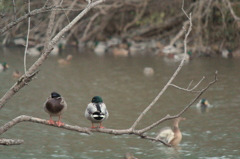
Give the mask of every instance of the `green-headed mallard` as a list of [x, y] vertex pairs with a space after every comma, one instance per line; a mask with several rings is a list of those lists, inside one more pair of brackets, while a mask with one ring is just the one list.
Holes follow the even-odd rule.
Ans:
[[209, 100], [204, 99], [200, 99], [198, 103], [196, 105], [197, 108], [200, 113], [204, 113], [209, 111], [209, 109], [207, 109], [211, 107], [211, 106], [208, 101]]
[[156, 139], [160, 139], [166, 142], [167, 143], [168, 143], [172, 146], [176, 146], [181, 142], [182, 138], [182, 134], [179, 127], [179, 123], [181, 120], [185, 120], [185, 118], [179, 117], [174, 120], [173, 129], [169, 128], [171, 127], [166, 127], [162, 128], [156, 138]]
[[9, 67], [7, 63], [5, 62], [1, 63], [0, 64], [0, 71], [4, 71]]
[[109, 114], [107, 110], [106, 106], [103, 102], [102, 98], [98, 96], [94, 96], [92, 99], [91, 103], [89, 103], [86, 109], [85, 113], [85, 117], [89, 120], [91, 121], [92, 125], [91, 129], [92, 128], [97, 128], [95, 127], [94, 127], [94, 123], [100, 123], [100, 127], [98, 128], [105, 128], [103, 127], [102, 126], [102, 121], [108, 118]]
[[56, 92], [52, 92], [50, 98], [49, 96], [44, 104], [44, 108], [45, 112], [47, 112], [50, 116], [49, 124], [55, 124], [53, 120], [52, 121], [52, 116], [57, 116], [59, 117], [57, 122], [56, 123], [59, 127], [65, 124], [64, 123], [60, 122], [62, 113], [67, 109], [67, 104], [62, 96]]
[[198, 103], [196, 105], [197, 108], [201, 108], [199, 107], [205, 108], [210, 106], [209, 102], [207, 101], [209, 100], [204, 99], [200, 99]]

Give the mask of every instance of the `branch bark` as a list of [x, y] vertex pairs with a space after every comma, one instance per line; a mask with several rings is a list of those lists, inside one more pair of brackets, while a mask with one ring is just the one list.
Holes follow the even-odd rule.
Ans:
[[24, 141], [23, 140], [15, 139], [0, 139], [0, 145], [10, 146], [13, 145], [19, 145], [24, 143]]

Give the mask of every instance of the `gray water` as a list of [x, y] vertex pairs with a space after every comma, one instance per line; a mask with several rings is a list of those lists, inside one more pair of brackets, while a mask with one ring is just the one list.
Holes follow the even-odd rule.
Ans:
[[[239, 85], [240, 73], [240, 59], [206, 58], [202, 57], [194, 59], [184, 66], [173, 83], [186, 88], [192, 80], [195, 85], [203, 76], [207, 77], [198, 88], [201, 89], [214, 79], [214, 73], [217, 69], [219, 81], [207, 90], [200, 98], [206, 98], [213, 107], [205, 113], [201, 113], [196, 109], [195, 104], [182, 116], [188, 119], [180, 123], [183, 139], [177, 150], [172, 148], [168, 148], [159, 143], [155, 143], [130, 135], [115, 136], [107, 134], [93, 133], [91, 136], [49, 126], [33, 123], [25, 122], [16, 125], [2, 135], [1, 138], [23, 139], [25, 143], [18, 146], [0, 146], [0, 158], [7, 159], [61, 158], [67, 159], [76, 158], [86, 159], [105, 158], [123, 158], [126, 152], [129, 152], [139, 159], [158, 159], [162, 158], [193, 159], [223, 159], [240, 158], [240, 135], [239, 118], [240, 89]], [[50, 56], [43, 64], [37, 77], [27, 86], [22, 89], [6, 104], [0, 112], [0, 126], [20, 115], [27, 115], [46, 119], [50, 119], [43, 109], [43, 104], [52, 91], [57, 91], [64, 97], [68, 104], [68, 110], [62, 115], [62, 122], [83, 127], [90, 127], [91, 123], [83, 117], [85, 109], [93, 96], [98, 95], [102, 97], [110, 113], [110, 117], [102, 125], [108, 128], [119, 129], [125, 129], [130, 127], [139, 115], [151, 102], [161, 90], [178, 66], [178, 63], [169, 63], [161, 57], [144, 56], [132, 57], [115, 57], [110, 55], [99, 57], [92, 53], [86, 53], [72, 49], [68, 49], [59, 57]], [[194, 98], [196, 94], [183, 91], [170, 87], [150, 111], [145, 116], [137, 128], [143, 128], [169, 114], [174, 115], [180, 111]], [[12, 72], [17, 69], [23, 73], [23, 50], [19, 48], [6, 48], [0, 51], [0, 62], [6, 61], [11, 66], [8, 70], [0, 73], [0, 97], [17, 81], [12, 76]], [[70, 52], [74, 57], [70, 64], [65, 66], [58, 65], [57, 59], [64, 57]], [[155, 137], [159, 129], [165, 126], [172, 126], [172, 121], [167, 121], [146, 134]], [[155, 75], [148, 77], [143, 75], [143, 67], [152, 67], [155, 71]], [[35, 61], [36, 57], [27, 57], [27, 63], [28, 67]]]

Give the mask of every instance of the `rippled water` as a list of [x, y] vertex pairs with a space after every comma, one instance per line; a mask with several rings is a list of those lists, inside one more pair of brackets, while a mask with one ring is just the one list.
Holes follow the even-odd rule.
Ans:
[[[113, 136], [106, 134], [95, 133], [90, 136], [39, 124], [25, 122], [18, 124], [3, 134], [1, 138], [23, 139], [25, 143], [18, 146], [0, 146], [0, 158], [12, 159], [39, 158], [84, 158], [88, 159], [103, 158], [123, 158], [126, 152], [130, 152], [139, 159], [153, 158], [202, 159], [220, 159], [240, 158], [240, 132], [239, 121], [240, 85], [239, 81], [240, 77], [240, 59], [201, 58], [194, 59], [185, 65], [173, 83], [186, 88], [192, 79], [195, 85], [203, 76], [207, 77], [200, 86], [202, 88], [213, 80], [215, 70], [219, 71], [219, 81], [203, 94], [202, 98], [207, 98], [213, 106], [207, 113], [201, 113], [193, 106], [182, 115], [188, 119], [180, 123], [183, 139], [178, 149], [167, 148], [161, 144], [144, 140], [132, 135]], [[97, 56], [92, 53], [84, 53], [73, 49], [69, 49], [65, 52], [72, 53], [74, 57], [70, 64], [63, 67], [56, 62], [60, 57], [50, 56], [41, 68], [40, 72], [35, 79], [12, 98], [3, 108], [0, 112], [0, 125], [4, 124], [10, 120], [22, 114], [48, 119], [49, 117], [44, 111], [42, 106], [46, 99], [52, 91], [56, 91], [66, 98], [68, 105], [68, 110], [63, 114], [62, 121], [68, 124], [89, 127], [90, 123], [84, 116], [85, 108], [93, 96], [100, 95], [106, 104], [110, 113], [109, 119], [103, 123], [106, 128], [123, 129], [130, 127], [144, 108], [153, 100], [169, 79], [177, 67], [178, 63], [170, 63], [161, 57], [142, 56], [136, 57], [114, 57], [110, 55], [102, 57]], [[142, 128], [159, 119], [169, 114], [174, 115], [184, 108], [193, 98], [197, 94], [184, 92], [170, 87], [152, 109], [147, 114], [138, 127]], [[5, 72], [0, 72], [0, 97], [17, 81], [12, 76], [12, 72], [17, 69], [23, 72], [23, 50], [16, 48], [0, 49], [0, 62], [6, 61], [11, 67]], [[162, 126], [172, 126], [172, 121], [167, 121], [147, 134], [154, 137]], [[143, 75], [143, 67], [152, 67], [155, 71], [154, 76], [148, 77]], [[28, 56], [27, 61], [29, 67], [37, 58]], [[60, 56], [65, 57], [66, 53]]]

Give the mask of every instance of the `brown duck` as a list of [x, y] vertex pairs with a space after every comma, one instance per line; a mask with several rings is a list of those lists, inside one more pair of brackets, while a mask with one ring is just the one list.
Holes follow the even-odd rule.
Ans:
[[52, 92], [50, 98], [49, 96], [44, 104], [44, 108], [45, 112], [49, 114], [50, 116], [50, 120], [48, 122], [49, 124], [53, 124], [54, 126], [55, 122], [52, 120], [52, 116], [58, 116], [58, 121], [56, 123], [59, 127], [63, 125], [65, 124], [61, 122], [60, 123], [61, 118], [61, 114], [62, 115], [65, 110], [66, 112], [67, 107], [67, 103], [65, 101], [63, 97], [61, 97], [61, 95], [56, 92]]
[[173, 129], [169, 127], [166, 127], [162, 128], [156, 138], [156, 139], [160, 139], [166, 142], [167, 143], [168, 143], [172, 146], [176, 146], [181, 142], [182, 138], [182, 134], [179, 127], [179, 123], [181, 120], [185, 120], [185, 118], [179, 117], [174, 120]]

